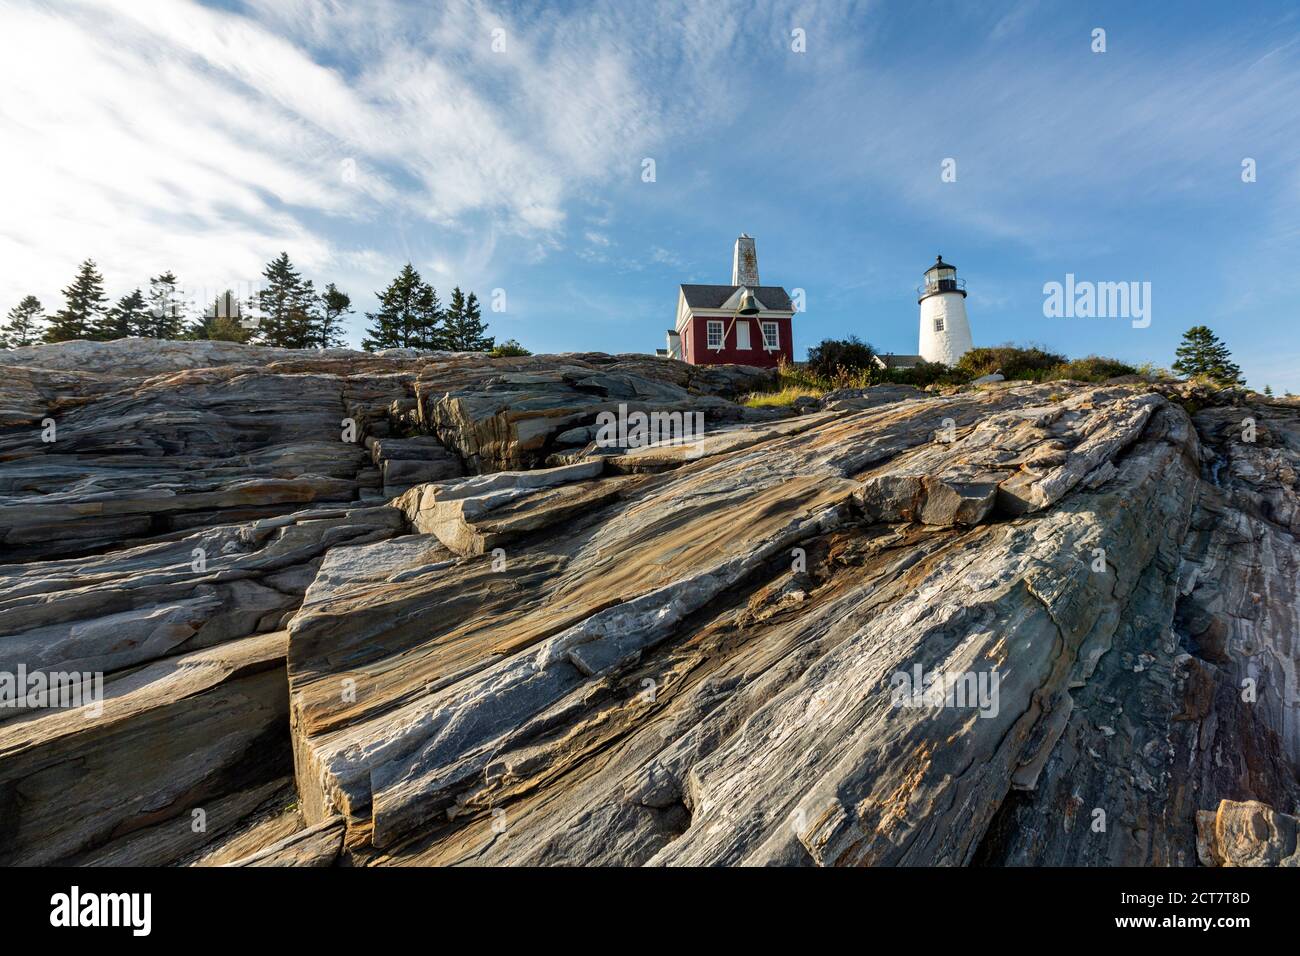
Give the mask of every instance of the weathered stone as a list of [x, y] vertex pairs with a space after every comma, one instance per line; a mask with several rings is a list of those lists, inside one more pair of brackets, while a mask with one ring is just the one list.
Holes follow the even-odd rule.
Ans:
[[1300, 822], [1295, 816], [1278, 812], [1258, 801], [1239, 802], [1223, 800], [1216, 811], [1197, 813], [1198, 841], [1197, 847], [1200, 861], [1204, 866], [1252, 867], [1273, 866], [1300, 867], [1300, 850], [1297, 846], [1297, 826]]
[[[732, 404], [764, 374], [635, 357], [268, 353], [245, 347], [146, 348], [135, 358], [112, 343], [31, 351], [0, 391], [0, 506], [11, 563], [0, 565], [0, 667], [100, 669], [110, 694], [102, 716], [0, 712], [0, 857], [8, 862], [195, 863], [202, 865], [569, 864], [981, 864], [1130, 865], [1293, 864], [1300, 753], [1297, 671], [1300, 408], [1235, 393], [1155, 394], [1146, 383], [1006, 383], [941, 395], [896, 387], [834, 392], [817, 412], [774, 418]], [[703, 412], [705, 434], [636, 449], [593, 445], [595, 415], [621, 410]], [[193, 809], [206, 809], [211, 831], [199, 838], [185, 825]], [[68, 440], [36, 447], [47, 414]], [[389, 477], [416, 483], [389, 504], [368, 499], [398, 487]], [[344, 418], [357, 425], [354, 443], [339, 440]]]
[[333, 865], [342, 847], [344, 829], [342, 817], [334, 817], [298, 831], [253, 854], [223, 865], [238, 867], [324, 867]]
[[[193, 828], [193, 809], [207, 813], [208, 804], [245, 789], [276, 782], [291, 765], [287, 743], [287, 691], [284, 675], [285, 634], [277, 631], [158, 661], [106, 682], [100, 713], [90, 707], [29, 713], [0, 724], [0, 807], [6, 824], [0, 830], [0, 865], [73, 863], [82, 855], [104, 856], [106, 847], [145, 828], [166, 825], [122, 862], [162, 863], [200, 847], [217, 833]], [[167, 852], [160, 858], [148, 851], [159, 842]], [[237, 823], [238, 817], [223, 821], [214, 813], [213, 825]]]

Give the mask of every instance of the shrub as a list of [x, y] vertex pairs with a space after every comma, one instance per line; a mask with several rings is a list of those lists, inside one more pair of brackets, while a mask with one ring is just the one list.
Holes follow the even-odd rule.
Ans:
[[1146, 379], [1153, 381], [1170, 380], [1174, 377], [1170, 371], [1153, 363], [1148, 361], [1139, 364], [1136, 368], [1136, 374]]
[[920, 389], [930, 385], [961, 385], [966, 383], [973, 377], [968, 371], [936, 362], [923, 362], [911, 368], [887, 370], [883, 376], [883, 380], [893, 384], [910, 385]]
[[880, 379], [880, 369], [872, 367], [855, 367], [837, 366], [829, 377], [829, 389], [842, 389], [865, 388], [878, 383]]
[[969, 373], [972, 378], [999, 372], [1008, 380], [1043, 381], [1056, 367], [1066, 364], [1066, 357], [1037, 347], [1021, 348], [1005, 345], [997, 347], [972, 349], [958, 360], [957, 368]]
[[516, 357], [532, 355], [531, 351], [525, 348], [515, 339], [510, 339], [505, 342], [499, 344], [494, 347], [490, 354], [493, 357]]
[[1137, 369], [1115, 359], [1094, 355], [1064, 363], [1049, 376], [1054, 379], [1070, 379], [1088, 382], [1102, 382], [1115, 377], [1137, 374]]
[[875, 368], [875, 351], [871, 345], [863, 342], [854, 335], [844, 340], [826, 339], [808, 350], [807, 367], [815, 374], [829, 377], [835, 375], [839, 369], [851, 370], [871, 370]]

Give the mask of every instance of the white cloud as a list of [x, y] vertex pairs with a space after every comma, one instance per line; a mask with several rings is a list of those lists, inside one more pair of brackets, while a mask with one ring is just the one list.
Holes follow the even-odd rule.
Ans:
[[[181, 0], [100, 0], [48, 6], [19, 0], [3, 12], [8, 55], [0, 64], [1, 178], [15, 187], [0, 219], [0, 301], [35, 291], [52, 306], [82, 257], [97, 258], [115, 295], [169, 267], [190, 284], [211, 287], [255, 279], [267, 259], [283, 248], [306, 270], [354, 261], [335, 221], [364, 223], [411, 222], [416, 253], [435, 274], [462, 266], [483, 274], [500, 233], [530, 237], [537, 250], [553, 247], [570, 199], [612, 173], [620, 153], [657, 134], [653, 111], [618, 44], [603, 48], [601, 37], [570, 35], [563, 20], [514, 24], [506, 54], [491, 52], [490, 28], [500, 20], [476, 3], [434, 8], [385, 4], [257, 3], [246, 16]], [[463, 253], [450, 247], [470, 230], [477, 237]]]

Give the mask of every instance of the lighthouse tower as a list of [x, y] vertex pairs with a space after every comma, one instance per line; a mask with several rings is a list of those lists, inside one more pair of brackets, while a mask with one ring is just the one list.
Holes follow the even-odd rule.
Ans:
[[939, 362], [949, 365], [955, 364], [973, 345], [964, 303], [966, 296], [964, 280], [956, 279], [956, 269], [937, 255], [935, 263], [924, 273], [924, 282], [918, 289], [920, 310], [919, 353], [926, 362]]

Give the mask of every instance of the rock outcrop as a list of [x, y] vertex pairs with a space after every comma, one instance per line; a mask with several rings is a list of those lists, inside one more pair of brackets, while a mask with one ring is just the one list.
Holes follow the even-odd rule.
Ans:
[[[131, 343], [42, 345], [0, 356], [0, 671], [98, 674], [104, 687], [96, 707], [0, 710], [0, 863], [402, 864], [1175, 865], [1293, 862], [1300, 742], [1297, 660], [1300, 409], [1290, 403], [1154, 391], [1144, 384], [1002, 383], [945, 396], [901, 387], [832, 392], [816, 409], [780, 418], [736, 404], [767, 372], [595, 354], [496, 359], [462, 354], [279, 352], [220, 343]], [[595, 442], [599, 414], [702, 414], [706, 432], [646, 447]]]

